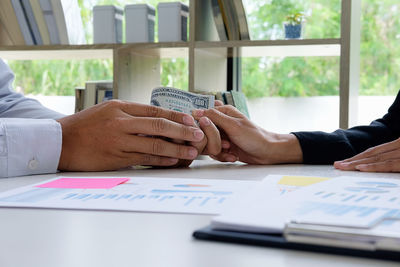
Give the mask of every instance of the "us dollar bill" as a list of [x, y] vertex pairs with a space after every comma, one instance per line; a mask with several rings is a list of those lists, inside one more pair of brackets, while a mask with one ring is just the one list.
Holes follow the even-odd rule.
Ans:
[[197, 94], [193, 93], [170, 87], [159, 87], [154, 89], [153, 89], [151, 97], [151, 105], [155, 106], [159, 106], [168, 109], [189, 114], [191, 114], [193, 109], [205, 109], [214, 108], [215, 95], [205, 95]]

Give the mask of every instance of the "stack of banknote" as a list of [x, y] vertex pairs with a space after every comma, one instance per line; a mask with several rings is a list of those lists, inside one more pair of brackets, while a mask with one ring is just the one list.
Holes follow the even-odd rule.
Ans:
[[214, 107], [215, 95], [207, 95], [197, 94], [193, 93], [170, 87], [160, 87], [153, 89], [151, 97], [151, 105], [158, 106], [172, 110], [189, 114], [191, 114], [193, 109], [208, 109]]

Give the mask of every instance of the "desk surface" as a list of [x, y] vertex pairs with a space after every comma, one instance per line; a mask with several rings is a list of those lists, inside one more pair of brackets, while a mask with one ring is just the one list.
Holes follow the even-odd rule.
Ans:
[[[165, 266], [184, 267], [199, 266], [203, 267], [240, 266], [289, 266], [364, 266], [399, 266], [399, 263], [330, 255], [233, 244], [199, 241], [192, 238], [192, 232], [208, 224], [212, 216], [122, 212], [115, 212], [5, 208], [0, 208], [0, 267], [28, 267], [99, 266], [141, 266]], [[195, 162], [191, 168], [168, 170], [155, 169], [127, 170], [116, 172], [94, 173], [59, 173], [64, 176], [131, 176], [152, 177], [259, 180], [269, 174], [307, 175], [333, 177], [345, 175], [354, 176], [400, 178], [400, 174], [368, 174], [357, 172], [340, 172], [329, 166], [281, 165], [277, 166], [251, 166], [239, 164], [224, 164], [205, 160]], [[26, 177], [0, 179], [0, 192], [43, 181], [56, 175], [41, 175]]]

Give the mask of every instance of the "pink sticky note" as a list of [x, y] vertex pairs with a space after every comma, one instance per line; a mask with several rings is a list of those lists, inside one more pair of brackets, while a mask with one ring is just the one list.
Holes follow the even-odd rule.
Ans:
[[112, 188], [129, 180], [129, 178], [61, 178], [56, 180], [36, 186], [42, 188], [59, 188], [80, 189], [108, 189]]

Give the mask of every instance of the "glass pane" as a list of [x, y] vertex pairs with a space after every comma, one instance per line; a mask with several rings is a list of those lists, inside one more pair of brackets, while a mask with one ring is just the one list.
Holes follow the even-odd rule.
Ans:
[[360, 90], [358, 120], [358, 124], [368, 124], [373, 120], [380, 118], [385, 114], [390, 106], [393, 102], [400, 87], [400, 48], [399, 44], [400, 38], [400, 20], [398, 19], [400, 15], [400, 2], [397, 0], [383, 0], [379, 1], [369, 0], [362, 0], [362, 7], [361, 54], [361, 65]]
[[301, 130], [319, 130], [330, 131], [338, 128], [339, 122], [339, 57], [269, 57], [267, 58], [243, 58], [242, 63], [243, 68], [242, 77], [243, 91], [247, 97], [252, 120], [269, 130], [280, 132], [287, 132]]
[[339, 96], [314, 96], [312, 97], [268, 97], [248, 99], [249, 110], [252, 121], [267, 130], [279, 133], [289, 133], [295, 131], [326, 131], [330, 132], [336, 130], [339, 124]]
[[395, 96], [359, 96], [358, 109], [358, 120], [357, 125], [369, 125], [372, 121], [383, 117], [387, 112], [389, 108], [392, 104], [394, 102]]
[[172, 58], [174, 59], [161, 59], [161, 85], [168, 87], [173, 87], [188, 91], [188, 79], [189, 75], [188, 68], [188, 59], [176, 58], [178, 59]]
[[75, 87], [84, 87], [86, 81], [105, 80], [112, 80], [113, 74], [113, 69], [112, 60], [43, 60], [21, 61], [8, 61], [9, 66], [15, 72], [14, 90], [27, 96], [38, 100], [46, 107], [67, 115], [74, 113], [75, 101]]
[[59, 95], [75, 95], [75, 87], [80, 86], [84, 86], [86, 81], [93, 80], [112, 80], [113, 76], [113, 67], [112, 60], [36, 60], [28, 61], [10, 60], [8, 63], [10, 67], [14, 72], [16, 77], [15, 78], [14, 87], [16, 91], [24, 94]]
[[243, 0], [246, 10], [251, 37], [252, 40], [271, 40], [284, 39], [284, 24], [288, 16], [300, 13], [304, 15], [305, 19], [303, 31], [303, 39], [336, 38], [340, 38], [340, 24], [341, 0], [296, 0]]

